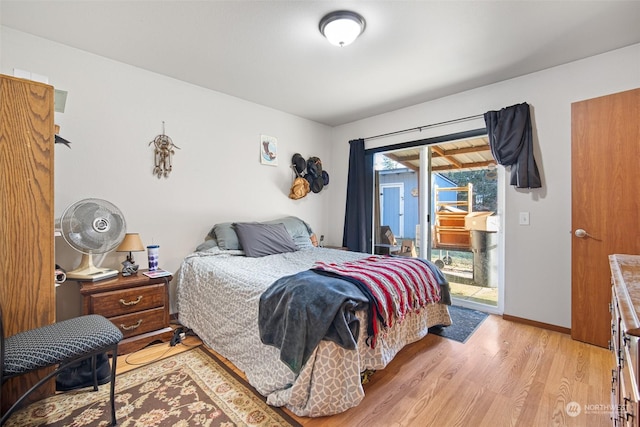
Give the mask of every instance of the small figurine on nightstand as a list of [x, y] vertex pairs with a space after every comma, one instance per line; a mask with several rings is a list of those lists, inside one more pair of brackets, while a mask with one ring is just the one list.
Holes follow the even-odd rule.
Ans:
[[122, 276], [125, 277], [130, 276], [137, 273], [139, 266], [132, 263], [128, 260], [126, 260], [121, 263], [123, 265], [122, 272]]
[[123, 267], [122, 272], [122, 276], [126, 277], [135, 274], [137, 274], [138, 268], [133, 258], [132, 252], [137, 251], [144, 251], [145, 249], [138, 233], [126, 233], [124, 238], [116, 250], [118, 252], [128, 252], [126, 260], [122, 262]]

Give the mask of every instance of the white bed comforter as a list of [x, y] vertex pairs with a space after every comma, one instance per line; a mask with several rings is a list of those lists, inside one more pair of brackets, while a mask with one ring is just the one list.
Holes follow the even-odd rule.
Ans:
[[358, 351], [344, 349], [332, 342], [322, 340], [297, 377], [279, 358], [279, 349], [261, 343], [257, 320], [260, 295], [278, 278], [309, 269], [316, 261], [339, 262], [355, 260], [371, 255], [323, 248], [312, 248], [259, 258], [241, 257], [242, 251], [223, 251], [216, 247], [207, 251], [194, 253], [185, 258], [177, 275], [177, 302], [180, 322], [195, 332], [206, 344], [225, 357], [246, 374], [249, 383], [267, 398], [267, 403], [274, 406], [285, 406], [297, 415], [314, 417], [336, 414], [358, 405], [364, 396], [359, 374], [366, 369], [383, 369], [402, 347], [426, 336], [428, 327], [438, 324], [449, 325], [451, 321], [446, 304], [433, 304], [419, 314], [411, 315], [404, 321], [380, 336], [376, 348], [371, 350], [364, 342], [366, 337], [366, 312], [358, 312], [361, 320]]

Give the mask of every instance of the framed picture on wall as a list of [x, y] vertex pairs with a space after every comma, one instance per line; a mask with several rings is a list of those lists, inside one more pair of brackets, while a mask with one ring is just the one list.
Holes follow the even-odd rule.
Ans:
[[260, 140], [260, 153], [261, 163], [265, 165], [277, 166], [277, 138], [265, 135], [261, 135]]

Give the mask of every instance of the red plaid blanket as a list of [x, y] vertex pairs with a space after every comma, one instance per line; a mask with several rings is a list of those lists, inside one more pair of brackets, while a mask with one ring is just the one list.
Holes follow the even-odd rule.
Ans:
[[371, 292], [375, 298], [378, 312], [382, 315], [383, 327], [391, 327], [395, 321], [400, 322], [404, 319], [407, 313], [417, 312], [426, 305], [440, 301], [440, 287], [434, 275], [427, 264], [423, 261], [415, 258], [380, 256], [372, 256], [358, 260], [338, 264], [332, 263], [316, 262], [314, 269], [322, 270], [357, 280], [364, 284]]

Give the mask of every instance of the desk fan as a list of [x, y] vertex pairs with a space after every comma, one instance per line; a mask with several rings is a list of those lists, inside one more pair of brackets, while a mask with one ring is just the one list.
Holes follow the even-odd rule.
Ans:
[[99, 268], [93, 264], [93, 255], [106, 253], [116, 248], [124, 239], [126, 228], [125, 220], [120, 210], [108, 201], [90, 198], [81, 200], [67, 207], [60, 220], [61, 233], [67, 243], [74, 249], [82, 253], [81, 263], [75, 270], [67, 272], [67, 279], [96, 281], [117, 276], [118, 271], [113, 269]]

